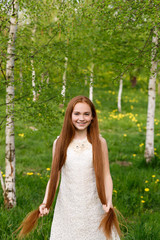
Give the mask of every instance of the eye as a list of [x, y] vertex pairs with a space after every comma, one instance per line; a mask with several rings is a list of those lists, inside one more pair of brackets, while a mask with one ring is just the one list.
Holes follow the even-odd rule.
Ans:
[[91, 114], [89, 113], [85, 113], [86, 116], [89, 116]]
[[74, 112], [74, 115], [79, 115], [79, 112]]

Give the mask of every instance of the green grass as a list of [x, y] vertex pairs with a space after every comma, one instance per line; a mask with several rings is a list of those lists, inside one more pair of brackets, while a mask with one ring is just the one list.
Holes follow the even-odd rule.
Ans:
[[[94, 102], [98, 111], [99, 124], [102, 135], [107, 141], [109, 151], [110, 167], [114, 185], [113, 202], [117, 209], [119, 209], [125, 220], [121, 221], [126, 227], [122, 227], [125, 240], [156, 240], [160, 239], [160, 213], [159, 209], [160, 201], [160, 185], [157, 179], [160, 179], [160, 143], [159, 139], [160, 129], [160, 114], [159, 110], [160, 106], [160, 99], [157, 95], [155, 122], [155, 148], [156, 155], [151, 164], [146, 165], [144, 157], [145, 131], [146, 123], [147, 103], [148, 99], [146, 91], [138, 87], [133, 89], [128, 87], [124, 87], [122, 98], [122, 113], [120, 114], [116, 111], [117, 105], [117, 89], [112, 85], [103, 88], [97, 85], [94, 91]], [[52, 146], [54, 140], [60, 131], [63, 120], [63, 113], [58, 121], [53, 122], [53, 127], [48, 128], [43, 126], [43, 120], [36, 124], [27, 120], [19, 120], [15, 121], [16, 164], [16, 187], [17, 205], [14, 209], [8, 210], [4, 208], [3, 203], [2, 189], [0, 187], [0, 239], [6, 240], [15, 239], [12, 233], [19, 225], [28, 212], [38, 207], [42, 200], [44, 195], [49, 173], [46, 169], [51, 166]], [[47, 217], [40, 219], [39, 224], [34, 233], [33, 232], [27, 239], [49, 239], [50, 229], [53, 215], [54, 203], [51, 212]], [[4, 128], [0, 130], [0, 165], [5, 172], [5, 133]], [[129, 162], [130, 166], [122, 166], [118, 164], [122, 161]], [[39, 130], [33, 131], [28, 127], [35, 126]], [[75, 88], [74, 96], [80, 92]], [[86, 94], [86, 88], [84, 93], [82, 89], [80, 94]], [[34, 175], [26, 175], [31, 171]], [[24, 133], [24, 138], [18, 135]], [[147, 193], [144, 188], [150, 188]], [[72, 97], [71, 92], [68, 97]]]

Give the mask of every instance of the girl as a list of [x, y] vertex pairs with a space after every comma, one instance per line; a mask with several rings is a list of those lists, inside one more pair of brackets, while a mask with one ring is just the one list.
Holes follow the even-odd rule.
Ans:
[[107, 145], [105, 139], [99, 135], [99, 131], [97, 117], [94, 105], [86, 96], [77, 96], [70, 101], [67, 107], [63, 127], [60, 135], [55, 141], [53, 145], [53, 159], [50, 179], [48, 182], [43, 202], [37, 210], [33, 211], [21, 225], [20, 237], [25, 235], [32, 230], [38, 218], [48, 214], [54, 198], [61, 174], [61, 182], [55, 208], [53, 220], [51, 229], [50, 240], [104, 240], [106, 239], [119, 240], [120, 231], [118, 222], [112, 203], [112, 179], [110, 173], [109, 166]]

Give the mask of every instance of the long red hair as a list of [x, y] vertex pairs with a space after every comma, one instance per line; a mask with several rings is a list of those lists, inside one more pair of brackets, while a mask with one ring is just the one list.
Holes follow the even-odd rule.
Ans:
[[[95, 108], [93, 104], [87, 97], [83, 96], [76, 96], [70, 101], [67, 107], [64, 121], [63, 125], [62, 130], [58, 139], [57, 139], [54, 157], [52, 161], [52, 165], [51, 169], [50, 180], [48, 195], [46, 206], [48, 209], [51, 207], [56, 191], [56, 186], [58, 178], [58, 173], [61, 169], [65, 162], [67, 149], [75, 134], [75, 128], [72, 122], [72, 114], [74, 107], [77, 103], [82, 102], [86, 103], [90, 106], [92, 113], [93, 118], [90, 124], [87, 129], [87, 135], [88, 141], [92, 144], [93, 152], [93, 164], [95, 172], [96, 180], [96, 184], [99, 197], [102, 204], [107, 204], [105, 192], [105, 187], [103, 169], [103, 162], [102, 155], [101, 142], [99, 136], [99, 130], [97, 116]], [[99, 228], [102, 228], [106, 237], [110, 239], [112, 230], [114, 226], [120, 236], [121, 233], [116, 214], [113, 208], [110, 208], [109, 212], [105, 213], [100, 223]], [[39, 208], [28, 215], [28, 216], [22, 223], [18, 230], [21, 229], [19, 236], [21, 238], [27, 234], [33, 229], [36, 224], [39, 217]]]

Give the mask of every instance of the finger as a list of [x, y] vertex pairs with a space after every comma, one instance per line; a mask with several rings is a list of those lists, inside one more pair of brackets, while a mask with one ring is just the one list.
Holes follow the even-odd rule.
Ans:
[[110, 206], [103, 205], [103, 207], [104, 211], [108, 213], [108, 212], [110, 208]]

